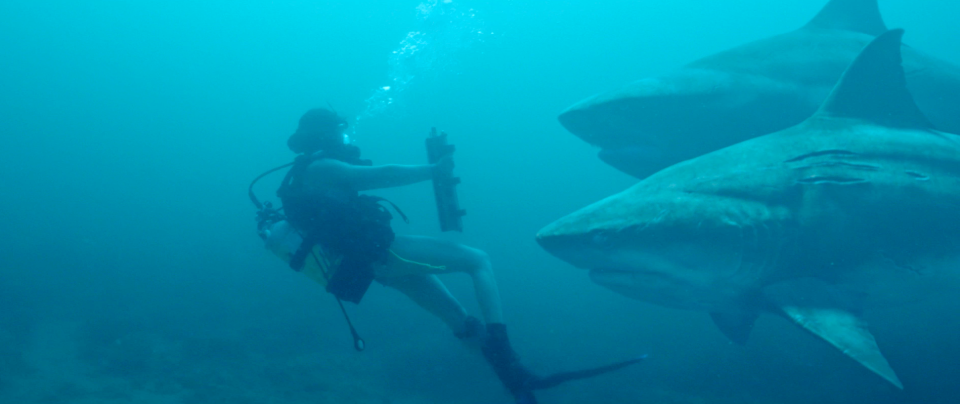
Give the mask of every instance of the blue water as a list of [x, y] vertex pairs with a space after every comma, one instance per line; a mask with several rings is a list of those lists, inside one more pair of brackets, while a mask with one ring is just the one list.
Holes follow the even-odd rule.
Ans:
[[[890, 310], [869, 319], [876, 337], [908, 389], [897, 391], [820, 341], [775, 317], [762, 317], [746, 347], [731, 345], [703, 313], [678, 311], [631, 301], [589, 282], [586, 274], [548, 255], [533, 242], [536, 231], [557, 218], [633, 184], [635, 180], [598, 161], [593, 148], [562, 129], [555, 115], [576, 101], [738, 44], [798, 28], [820, 9], [822, 1], [468, 1], [266, 2], [244, 1], [5, 1], [0, 4], [0, 294], [0, 403], [509, 403], [509, 397], [479, 355], [464, 348], [441, 323], [392, 290], [375, 285], [361, 305], [347, 308], [370, 348], [356, 354], [333, 297], [268, 253], [257, 236], [245, 186], [259, 173], [293, 158], [284, 143], [304, 110], [329, 105], [352, 120], [351, 138], [375, 163], [424, 163], [423, 139], [433, 126], [445, 130], [456, 145], [461, 204], [467, 209], [464, 234], [440, 234], [430, 185], [426, 183], [378, 192], [404, 208], [412, 223], [394, 222], [397, 233], [439, 236], [486, 250], [493, 260], [514, 345], [529, 367], [544, 373], [596, 365], [648, 352], [648, 362], [604, 377], [565, 385], [539, 395], [542, 403], [915, 403], [960, 402], [957, 303], [951, 299]], [[905, 27], [909, 44], [951, 62], [960, 63], [957, 25], [960, 6], [942, 0], [880, 1], [889, 27]], [[469, 279], [451, 274], [443, 279], [473, 314], [478, 313]], [[267, 198], [280, 179], [274, 175], [257, 188]]]

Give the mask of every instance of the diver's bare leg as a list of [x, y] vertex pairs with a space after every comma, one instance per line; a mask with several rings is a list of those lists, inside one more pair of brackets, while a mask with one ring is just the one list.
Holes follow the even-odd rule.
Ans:
[[427, 263], [438, 268], [434, 273], [464, 272], [470, 275], [473, 281], [477, 299], [486, 324], [503, 323], [502, 305], [497, 285], [489, 258], [486, 253], [480, 250], [455, 243], [430, 237], [398, 235], [391, 247], [396, 254], [404, 259], [419, 262]]
[[467, 318], [467, 312], [462, 306], [435, 275], [411, 275], [407, 276], [377, 278], [380, 282], [399, 291], [407, 296], [417, 304], [440, 319], [452, 329], [455, 334], [461, 334], [465, 332], [465, 322]]
[[[486, 334], [480, 347], [483, 355], [506, 388], [514, 395], [518, 402], [535, 404], [536, 400], [530, 387], [538, 378], [521, 364], [518, 356], [511, 347], [503, 321], [501, 303], [499, 293], [488, 256], [483, 251], [454, 243], [428, 237], [408, 236], [397, 236], [391, 248], [402, 259], [431, 264], [434, 268], [427, 268], [434, 273], [465, 272], [472, 277], [478, 301], [487, 325]], [[397, 267], [397, 272], [403, 271]]]

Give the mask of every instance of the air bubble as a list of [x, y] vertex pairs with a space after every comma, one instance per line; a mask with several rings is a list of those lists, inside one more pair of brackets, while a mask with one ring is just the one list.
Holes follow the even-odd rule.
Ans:
[[483, 23], [476, 15], [473, 9], [467, 8], [463, 11], [451, 0], [428, 0], [421, 3], [416, 7], [418, 23], [416, 29], [408, 32], [394, 51], [389, 54], [388, 69], [389, 83], [376, 88], [371, 96], [365, 100], [365, 108], [355, 119], [354, 123], [350, 126], [351, 134], [355, 134], [362, 121], [383, 114], [390, 108], [402, 105], [402, 98], [398, 98], [416, 82], [434, 79], [441, 75], [457, 75], [458, 55], [480, 42], [485, 34], [481, 30]]

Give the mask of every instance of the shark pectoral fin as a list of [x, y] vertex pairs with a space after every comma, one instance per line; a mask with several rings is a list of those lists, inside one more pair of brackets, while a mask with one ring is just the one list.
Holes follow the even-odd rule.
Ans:
[[786, 316], [800, 326], [840, 349], [843, 353], [902, 390], [903, 385], [880, 351], [874, 338], [863, 321], [851, 313], [842, 310], [834, 309], [793, 306], [784, 306], [780, 308]]
[[715, 312], [711, 312], [710, 315], [713, 321], [724, 335], [733, 342], [740, 345], [744, 345], [747, 341], [759, 313], [754, 312], [729, 313]]
[[903, 389], [903, 385], [881, 352], [874, 337], [869, 331], [865, 322], [855, 314], [860, 304], [856, 297], [844, 292], [825, 282], [811, 278], [802, 278], [776, 284], [764, 288], [764, 294], [768, 301], [779, 310], [788, 319], [837, 348], [846, 355], [886, 380], [898, 388]]

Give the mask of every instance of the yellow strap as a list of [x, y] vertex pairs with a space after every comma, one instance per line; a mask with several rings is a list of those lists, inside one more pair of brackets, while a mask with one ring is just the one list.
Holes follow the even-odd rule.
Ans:
[[436, 270], [445, 270], [448, 268], [445, 266], [435, 266], [430, 264], [409, 260], [402, 257], [397, 254], [391, 249], [390, 252], [394, 257], [402, 262], [415, 265], [424, 266]]

